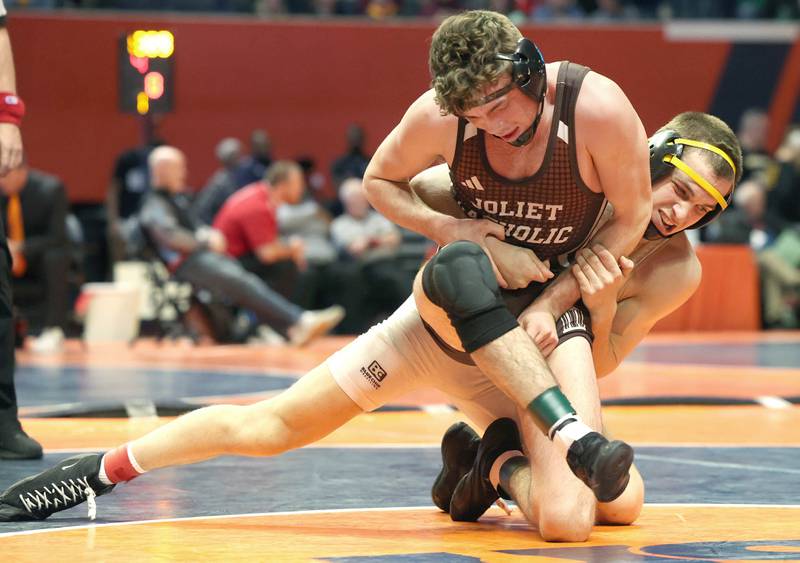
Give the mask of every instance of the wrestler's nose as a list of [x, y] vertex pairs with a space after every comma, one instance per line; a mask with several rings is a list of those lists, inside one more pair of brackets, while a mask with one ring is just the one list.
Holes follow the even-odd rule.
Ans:
[[675, 220], [678, 224], [685, 222], [688, 216], [689, 212], [689, 204], [686, 202], [678, 202], [673, 207], [673, 212]]

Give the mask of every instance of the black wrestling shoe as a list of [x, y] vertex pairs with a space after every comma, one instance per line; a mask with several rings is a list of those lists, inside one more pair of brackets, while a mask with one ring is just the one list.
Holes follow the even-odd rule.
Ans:
[[494, 461], [503, 453], [514, 450], [523, 451], [518, 429], [514, 421], [508, 418], [502, 418], [495, 421], [487, 428], [481, 441], [472, 467], [459, 481], [452, 495], [449, 512], [453, 521], [477, 521], [499, 497], [498, 491], [494, 488], [489, 480], [489, 474]]
[[625, 489], [629, 481], [629, 469], [633, 462], [634, 453], [632, 447], [621, 441], [609, 441], [603, 436], [596, 432], [591, 432], [572, 444], [567, 453], [567, 462], [573, 473], [593, 491], [598, 501], [603, 502], [610, 502], [619, 497]]
[[[42, 520], [57, 512], [71, 508], [97, 496], [110, 492], [115, 485], [106, 485], [100, 482], [98, 475], [103, 454], [83, 454], [63, 460], [55, 466], [40, 473], [17, 482], [0, 495], [0, 521]], [[93, 505], [90, 501], [90, 518]]]
[[445, 512], [449, 512], [452, 495], [459, 481], [472, 467], [480, 445], [480, 438], [470, 426], [463, 422], [459, 422], [450, 426], [444, 435], [441, 444], [442, 467], [431, 490], [431, 496], [435, 505]]

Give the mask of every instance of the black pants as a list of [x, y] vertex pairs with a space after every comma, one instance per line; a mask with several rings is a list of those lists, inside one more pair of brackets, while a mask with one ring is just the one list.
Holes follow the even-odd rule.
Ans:
[[221, 300], [252, 311], [261, 323], [266, 324], [283, 333], [300, 318], [303, 310], [274, 291], [256, 275], [247, 271], [235, 259], [206, 250], [193, 253], [182, 262], [175, 272], [175, 278], [185, 281], [200, 289], [205, 289]]
[[[43, 293], [45, 297], [44, 301], [45, 305], [43, 323], [43, 328], [57, 327], [63, 330], [67, 327], [69, 304], [69, 298], [68, 275], [71, 258], [67, 247], [47, 249], [36, 261], [28, 261], [28, 269], [23, 277], [13, 279], [14, 294], [18, 297], [24, 297], [27, 293], [27, 286], [41, 288], [36, 293]], [[24, 311], [26, 305], [18, 303], [18, 307]]]
[[260, 278], [272, 289], [288, 299], [293, 300], [298, 281], [299, 271], [293, 260], [284, 260], [268, 264], [261, 261], [253, 254], [248, 254], [238, 258], [239, 263], [248, 271], [256, 275]]
[[14, 324], [12, 304], [12, 295], [10, 283], [10, 256], [2, 224], [0, 222], [0, 430], [4, 426], [17, 422], [17, 401], [14, 384], [15, 362], [14, 333]]
[[396, 261], [388, 259], [364, 262], [342, 260], [329, 265], [318, 275], [316, 289], [326, 305], [334, 303], [342, 305], [346, 311], [346, 317], [333, 331], [337, 334], [361, 334], [376, 322], [387, 318], [411, 293], [413, 277], [404, 274]]

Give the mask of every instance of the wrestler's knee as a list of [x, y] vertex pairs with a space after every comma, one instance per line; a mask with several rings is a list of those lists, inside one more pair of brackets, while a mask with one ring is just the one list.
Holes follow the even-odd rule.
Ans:
[[456, 241], [441, 249], [426, 265], [422, 273], [422, 288], [428, 299], [447, 313], [465, 351], [471, 353], [518, 326], [518, 322], [505, 305], [489, 258], [480, 246], [470, 241]]
[[540, 534], [545, 541], [554, 542], [582, 542], [588, 539], [594, 524], [594, 502], [577, 502], [557, 501], [540, 506], [538, 522]]
[[247, 406], [230, 406], [230, 410], [222, 423], [228, 433], [232, 453], [249, 456], [270, 456], [282, 453], [293, 448], [294, 436], [295, 432], [272, 406], [269, 401]]
[[460, 240], [449, 244], [438, 251], [425, 266], [423, 270], [422, 283], [423, 290], [431, 301], [453, 315], [461, 317], [470, 315], [496, 300], [499, 296], [499, 287], [494, 276], [489, 258], [480, 246], [474, 242]]
[[640, 514], [643, 507], [644, 499], [644, 483], [636, 467], [631, 467], [631, 477], [628, 485], [622, 495], [611, 503], [603, 503], [598, 505], [597, 516], [597, 522], [602, 524], [625, 525], [630, 525], [637, 519]]

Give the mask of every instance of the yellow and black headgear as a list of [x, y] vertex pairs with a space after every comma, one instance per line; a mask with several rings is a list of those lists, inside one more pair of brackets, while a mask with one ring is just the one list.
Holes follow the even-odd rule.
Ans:
[[649, 139], [650, 157], [650, 168], [651, 182], [654, 183], [668, 174], [675, 168], [679, 169], [685, 173], [717, 201], [717, 206], [688, 228], [693, 229], [700, 228], [716, 218], [729, 205], [733, 195], [733, 188], [725, 197], [707, 180], [696, 171], [681, 160], [685, 145], [706, 150], [715, 153], [724, 159], [730, 166], [733, 172], [733, 177], [736, 178], [736, 169], [732, 159], [720, 148], [705, 142], [682, 138], [677, 132], [670, 130], [665, 130], [656, 134]]

